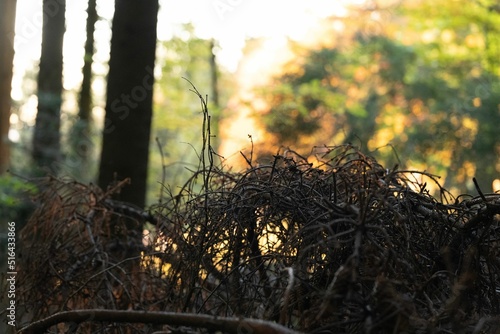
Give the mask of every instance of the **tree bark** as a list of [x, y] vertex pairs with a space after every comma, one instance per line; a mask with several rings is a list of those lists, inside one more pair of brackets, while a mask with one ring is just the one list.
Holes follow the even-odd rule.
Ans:
[[16, 0], [2, 0], [0, 3], [0, 45], [2, 46], [0, 49], [0, 174], [4, 173], [9, 168], [10, 154], [10, 146], [8, 137], [10, 121], [11, 107], [12, 70], [13, 66], [14, 48], [15, 15], [16, 11]]
[[60, 121], [62, 98], [63, 40], [65, 29], [65, 0], [43, 0], [43, 21], [42, 44], [38, 78], [38, 109], [33, 138], [33, 158], [36, 165], [51, 173], [57, 173], [60, 168], [59, 164], [61, 159], [60, 146]]
[[154, 63], [155, 59], [158, 0], [116, 0], [113, 22], [107, 91], [106, 114], [103, 136], [103, 142], [99, 172], [99, 185], [104, 188], [117, 181], [126, 178], [131, 178], [131, 184], [122, 190], [119, 199], [144, 208], [145, 204], [149, 146], [152, 111], [152, 102], [154, 78]]

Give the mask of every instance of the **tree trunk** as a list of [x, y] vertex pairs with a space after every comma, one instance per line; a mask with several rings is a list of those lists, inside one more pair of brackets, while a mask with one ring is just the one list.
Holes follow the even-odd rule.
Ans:
[[106, 116], [103, 137], [103, 142], [99, 172], [99, 185], [104, 188], [118, 180], [130, 178], [132, 183], [122, 190], [119, 199], [144, 208], [145, 204], [149, 146], [152, 111], [152, 100], [154, 77], [154, 63], [155, 59], [158, 0], [116, 0], [113, 22], [107, 91]]
[[219, 107], [219, 102], [218, 79], [218, 69], [216, 61], [216, 56], [214, 52], [214, 49], [216, 45], [214, 39], [209, 40], [210, 55], [209, 62], [210, 66], [211, 80], [211, 101], [216, 109], [220, 108]]
[[2, 46], [0, 49], [0, 175], [8, 169], [10, 156], [10, 148], [8, 136], [10, 120], [11, 102], [12, 74], [14, 51], [14, 36], [15, 24], [16, 0], [2, 0], [0, 3], [0, 44]]
[[94, 35], [95, 27], [98, 17], [96, 9], [96, 0], [89, 0], [88, 3], [86, 27], [86, 38], [84, 60], [84, 65], [82, 70], [83, 76], [82, 86], [81, 88], [79, 100], [79, 119], [88, 123], [91, 121], [91, 111], [92, 103], [91, 90], [93, 57], [95, 52], [94, 41]]
[[36, 165], [51, 173], [57, 173], [59, 170], [59, 164], [61, 159], [60, 146], [60, 121], [62, 97], [63, 41], [65, 30], [65, 0], [43, 0], [43, 23], [41, 57], [40, 61], [38, 79], [38, 110], [33, 138], [33, 158]]
[[211, 85], [211, 113], [211, 120], [210, 124], [211, 128], [211, 132], [215, 135], [212, 140], [212, 144], [216, 151], [219, 151], [220, 141], [218, 136], [219, 132], [220, 113], [219, 82], [219, 73], [217, 64], [216, 57], [214, 50], [216, 46], [216, 43], [214, 39], [211, 39], [208, 44], [210, 49], [209, 58]]
[[92, 89], [91, 91], [93, 57], [95, 53], [94, 38], [95, 25], [97, 21], [98, 17], [96, 9], [96, 0], [89, 0], [88, 3], [86, 27], [86, 36], [84, 60], [84, 65], [82, 69], [83, 79], [79, 99], [79, 110], [78, 119], [74, 125], [71, 138], [72, 150], [79, 167], [77, 172], [83, 180], [87, 180], [91, 179], [90, 170], [90, 159], [92, 152], [93, 145], [91, 139], [92, 117]]

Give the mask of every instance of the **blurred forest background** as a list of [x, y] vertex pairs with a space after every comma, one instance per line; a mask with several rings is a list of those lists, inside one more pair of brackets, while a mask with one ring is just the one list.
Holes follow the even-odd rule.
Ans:
[[[199, 162], [202, 115], [198, 98], [190, 90], [189, 80], [209, 101], [214, 150], [226, 159], [221, 162], [238, 170], [247, 166], [238, 151], [248, 152], [253, 144], [255, 156], [264, 161], [279, 149], [289, 147], [305, 155], [324, 146], [351, 143], [372, 154], [385, 166], [422, 170], [439, 176], [443, 186], [455, 194], [476, 192], [471, 178], [476, 177], [482, 190], [487, 193], [498, 189], [500, 165], [500, 3], [496, 0], [459, 1], [455, 0], [379, 1], [346, 2], [345, 10], [322, 20], [300, 40], [288, 39], [283, 45], [270, 48], [265, 38], [248, 39], [236, 72], [221, 66], [217, 58], [220, 48], [217, 40], [200, 38], [192, 24], [180, 25], [171, 39], [157, 41], [155, 58], [151, 132], [145, 148], [148, 153], [146, 200], [136, 202], [139, 206], [155, 204], [163, 187], [168, 185], [172, 192], [189, 177]], [[24, 202], [18, 200], [21, 195], [37, 191], [13, 174], [29, 178], [49, 172], [87, 182], [97, 182], [102, 149], [105, 125], [106, 93], [112, 84], [108, 80], [108, 47], [97, 51], [93, 39], [110, 38], [112, 21], [93, 0], [88, 1], [87, 41], [78, 60], [64, 56], [64, 64], [48, 63], [52, 74], [43, 74], [43, 62], [34, 64], [23, 74], [22, 91], [11, 99], [12, 49], [14, 35], [15, 1], [2, 1], [2, 46], [1, 128], [0, 171], [0, 209], [2, 218], [15, 219]], [[59, 89], [51, 103], [56, 105], [52, 118], [40, 118], [41, 102], [46, 96], [40, 88], [48, 80], [53, 80], [54, 70]], [[72, 25], [59, 14], [59, 25], [43, 41], [51, 51], [52, 62], [57, 52], [62, 62], [62, 41], [64, 26]], [[62, 66], [82, 66], [82, 74], [76, 84], [70, 88], [61, 85]], [[229, 15], [238, 7], [215, 1], [211, 13]], [[95, 27], [108, 27], [108, 36], [95, 34]], [[132, 166], [140, 164], [137, 157], [128, 157]], [[54, 169], [46, 167], [55, 161], [58, 167]]]

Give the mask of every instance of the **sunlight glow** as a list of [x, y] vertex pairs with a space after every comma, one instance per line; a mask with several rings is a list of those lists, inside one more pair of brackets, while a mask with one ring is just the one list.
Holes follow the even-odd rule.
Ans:
[[[246, 80], [240, 80], [239, 84], [243, 85], [245, 90], [254, 85], [259, 78], [265, 78], [270, 68], [279, 69], [276, 65], [286, 59], [286, 50], [284, 55], [278, 50], [285, 49], [287, 39], [303, 40], [312, 39], [317, 40], [321, 38], [311, 27], [317, 27], [322, 18], [333, 15], [342, 16], [346, 14], [345, 6], [353, 1], [347, 0], [329, 2], [318, 0], [305, 2], [300, 0], [267, 2], [263, 0], [249, 1], [236, 1], [218, 0], [203, 2], [192, 0], [180, 2], [160, 0], [160, 11], [158, 17], [158, 39], [162, 41], [167, 40], [180, 31], [182, 24], [190, 22], [194, 25], [196, 35], [201, 38], [216, 38], [218, 45], [217, 58], [220, 65], [230, 71], [236, 72], [243, 54], [247, 38], [267, 38], [263, 50], [253, 61], [251, 71], [248, 66], [241, 75], [248, 76]], [[27, 76], [34, 79], [38, 70], [37, 65], [41, 50], [42, 21], [43, 13], [41, 3], [33, 3], [27, 0], [18, 0], [17, 5], [15, 51], [12, 96], [15, 101], [30, 100], [21, 107], [21, 118], [33, 125], [37, 109], [36, 98], [31, 95], [36, 93], [36, 80], [25, 80]], [[72, 100], [62, 107], [76, 107], [75, 93], [79, 90], [82, 78], [87, 1], [66, 3], [66, 31], [64, 41], [64, 51], [63, 86], [66, 91], [73, 92], [68, 98]], [[96, 24], [94, 37], [96, 48], [93, 69], [96, 74], [93, 87], [95, 96], [101, 101], [99, 107], [103, 107], [106, 86], [105, 79], [109, 55], [111, 32], [111, 24], [114, 8], [114, 1], [97, 0], [97, 9], [100, 19]], [[241, 111], [238, 117], [241, 121], [233, 122], [237, 129], [231, 131], [243, 134], [245, 147], [248, 143], [247, 135], [251, 133], [258, 137], [258, 130], [253, 130], [245, 112]], [[312, 31], [316, 36], [310, 36]]]

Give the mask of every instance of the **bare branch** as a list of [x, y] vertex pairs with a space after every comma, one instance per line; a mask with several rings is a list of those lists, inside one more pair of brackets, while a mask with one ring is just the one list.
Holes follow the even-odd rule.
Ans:
[[272, 322], [254, 319], [241, 318], [218, 317], [199, 314], [184, 314], [169, 312], [154, 312], [123, 310], [96, 310], [89, 309], [85, 310], [66, 311], [55, 314], [39, 321], [34, 322], [23, 328], [17, 333], [30, 334], [42, 333], [47, 330], [52, 326], [65, 322], [70, 322], [78, 324], [88, 321], [97, 322], [145, 323], [152, 324], [163, 324], [175, 326], [186, 326], [214, 330], [218, 330], [230, 333], [276, 334], [299, 334], [299, 333]]

